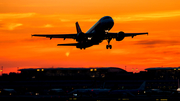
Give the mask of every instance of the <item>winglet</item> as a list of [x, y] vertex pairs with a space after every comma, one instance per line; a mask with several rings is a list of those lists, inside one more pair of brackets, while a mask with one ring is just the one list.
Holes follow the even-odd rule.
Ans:
[[76, 24], [76, 27], [77, 33], [82, 33], [81, 29], [78, 23], [79, 22], [74, 23]]

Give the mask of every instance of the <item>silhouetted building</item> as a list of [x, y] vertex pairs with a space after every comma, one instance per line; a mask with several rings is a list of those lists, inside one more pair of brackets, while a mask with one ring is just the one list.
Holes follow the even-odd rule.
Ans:
[[[40, 95], [46, 93], [51, 94], [60, 93], [59, 90], [67, 91], [71, 91], [75, 89], [97, 88], [105, 88], [113, 90], [117, 90], [117, 89], [121, 90], [126, 89], [134, 89], [139, 88], [140, 85], [145, 81], [146, 81], [146, 85], [145, 86], [146, 90], [151, 89], [177, 89], [178, 87], [178, 81], [180, 72], [180, 68], [147, 68], [146, 71], [141, 71], [137, 73], [128, 72], [120, 68], [114, 67], [91, 67], [89, 68], [48, 68], [26, 69], [20, 69], [21, 73], [15, 74], [17, 73], [3, 74], [0, 78], [0, 88], [2, 89], [6, 88], [6, 92], [14, 90], [18, 92], [17, 93], [30, 95], [34, 94], [35, 95]], [[8, 92], [8, 94], [12, 94], [14, 93]], [[5, 92], [5, 90], [3, 91], [1, 92]]]
[[114, 67], [96, 67], [91, 68], [45, 68], [29, 69], [20, 69], [22, 76], [23, 75], [25, 75], [32, 78], [37, 78], [41, 77], [41, 78], [46, 76], [47, 77], [52, 77], [54, 78], [58, 77], [58, 78], [60, 77], [65, 78], [65, 76], [67, 80], [68, 77], [76, 79], [87, 78], [106, 78], [114, 76], [116, 76], [127, 75], [131, 73], [129, 73], [124, 70], [120, 68]]
[[158, 67], [154, 68], [148, 68], [144, 70], [147, 70], [146, 76], [147, 74], [147, 79], [151, 80], [149, 82], [148, 84], [147, 82], [147, 88], [151, 88], [166, 89], [177, 89], [179, 85], [178, 86], [178, 81], [180, 77], [180, 68], [178, 67]]
[[150, 68], [144, 69], [147, 70], [148, 75], [149, 74], [151, 74], [151, 78], [149, 79], [156, 79], [160, 80], [169, 79], [167, 80], [171, 79], [174, 80], [175, 79], [179, 79], [180, 75], [180, 68], [178, 67], [162, 67], [164, 68], [160, 67], [156, 67], [158, 68]]

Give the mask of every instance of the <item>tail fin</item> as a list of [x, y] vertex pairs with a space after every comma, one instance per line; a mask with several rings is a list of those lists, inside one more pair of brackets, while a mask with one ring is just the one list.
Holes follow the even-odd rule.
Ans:
[[81, 29], [78, 23], [79, 22], [74, 23], [76, 24], [76, 27], [77, 33], [82, 33]]
[[145, 88], [146, 81], [144, 81], [140, 87], [139, 86], [138, 90], [144, 90]]

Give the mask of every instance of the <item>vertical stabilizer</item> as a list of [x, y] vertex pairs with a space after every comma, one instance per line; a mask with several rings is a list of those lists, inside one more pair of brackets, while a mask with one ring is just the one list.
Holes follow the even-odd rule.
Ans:
[[146, 82], [145, 80], [140, 87], [139, 86], [138, 90], [145, 90], [145, 86]]
[[78, 23], [79, 22], [74, 23], [76, 24], [76, 27], [77, 33], [82, 33], [81, 29]]

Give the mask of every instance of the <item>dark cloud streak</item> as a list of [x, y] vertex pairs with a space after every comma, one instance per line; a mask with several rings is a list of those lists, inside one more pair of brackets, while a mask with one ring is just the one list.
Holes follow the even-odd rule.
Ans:
[[140, 40], [142, 41], [138, 41], [133, 44], [138, 45], [142, 45], [146, 47], [147, 49], [147, 47], [151, 48], [158, 47], [171, 46], [176, 45], [180, 45], [180, 41], [174, 40]]

